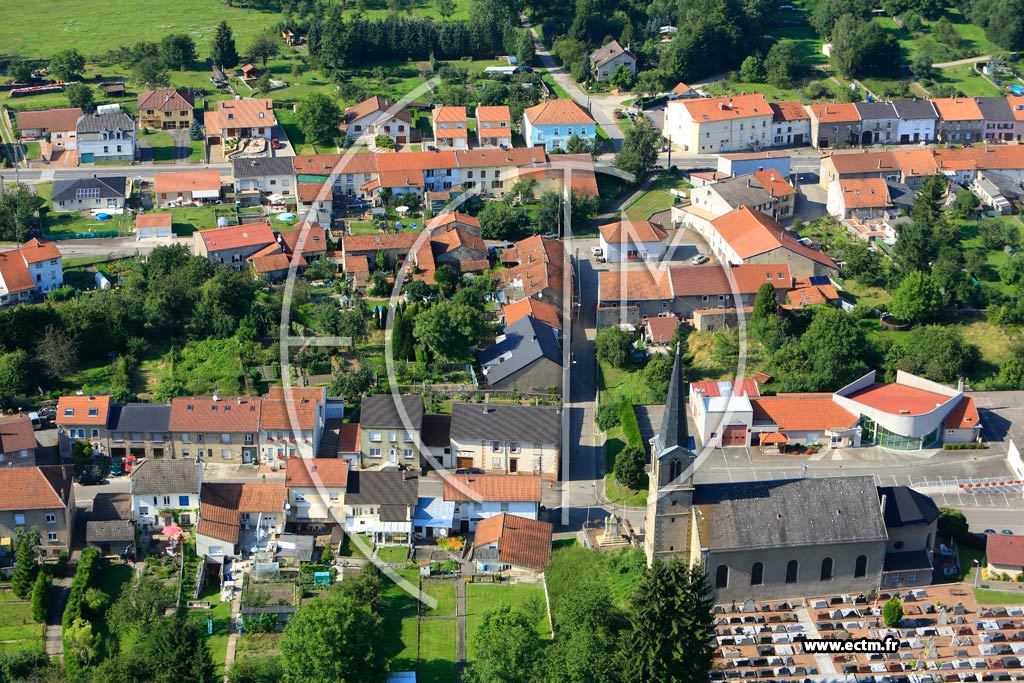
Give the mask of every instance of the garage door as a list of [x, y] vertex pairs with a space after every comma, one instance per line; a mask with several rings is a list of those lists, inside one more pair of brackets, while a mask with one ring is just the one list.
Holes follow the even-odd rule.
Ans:
[[473, 468], [473, 457], [457, 457], [457, 468], [461, 469], [468, 468]]
[[723, 433], [722, 442], [722, 446], [746, 446], [746, 427], [742, 425], [726, 427]]

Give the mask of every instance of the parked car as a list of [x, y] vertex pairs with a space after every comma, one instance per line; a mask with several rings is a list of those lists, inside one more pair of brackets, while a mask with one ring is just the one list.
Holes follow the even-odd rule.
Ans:
[[455, 474], [460, 475], [481, 475], [485, 474], [484, 470], [477, 468], [460, 468], [455, 471]]
[[516, 247], [514, 243], [507, 240], [504, 240], [502, 244], [502, 248], [504, 249], [508, 249]]
[[1006, 535], [1013, 535], [1013, 531], [1009, 529], [1004, 529], [999, 533]]
[[114, 459], [111, 464], [110, 475], [116, 477], [122, 476], [126, 473], [125, 468], [124, 462], [120, 459]]
[[700, 265], [706, 263], [710, 260], [708, 256], [704, 254], [696, 254], [691, 260], [691, 265]]
[[79, 484], [84, 485], [97, 485], [102, 483], [102, 477], [100, 477], [98, 473], [93, 470], [89, 470], [82, 473], [79, 477]]
[[276, 150], [284, 148], [284, 146], [278, 138], [271, 138], [271, 144], [272, 148]]
[[602, 256], [603, 254], [603, 250], [601, 247], [595, 246], [590, 248], [593, 256]]
[[28, 414], [33, 430], [39, 430], [43, 428], [43, 421], [40, 417], [38, 412], [31, 412]]
[[558, 237], [557, 233], [549, 232], [542, 235], [544, 238], [551, 239], [557, 239]]
[[993, 529], [987, 529], [982, 533], [987, 534], [994, 534], [997, 532]]

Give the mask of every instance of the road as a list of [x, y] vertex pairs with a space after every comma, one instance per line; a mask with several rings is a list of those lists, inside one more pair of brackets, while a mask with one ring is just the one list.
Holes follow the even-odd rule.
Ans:
[[[30, 184], [41, 182], [49, 182], [55, 179], [69, 179], [89, 177], [102, 173], [122, 173], [130, 176], [151, 180], [156, 173], [178, 170], [173, 164], [162, 164], [142, 163], [96, 167], [91, 165], [74, 168], [60, 168], [34, 163], [27, 168], [22, 168], [17, 171], [17, 178], [19, 182]], [[212, 169], [218, 170], [223, 177], [231, 177], [232, 167], [230, 163], [201, 164], [189, 164], [189, 170]], [[15, 170], [6, 168], [0, 175], [0, 182], [13, 182], [15, 178]]]

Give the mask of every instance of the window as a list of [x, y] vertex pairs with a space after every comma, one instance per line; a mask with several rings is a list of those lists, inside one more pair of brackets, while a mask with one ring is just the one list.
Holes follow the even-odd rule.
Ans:
[[502, 445], [500, 441], [492, 441], [491, 443], [491, 447], [493, 452], [501, 452], [502, 448]]
[[226, 444], [231, 442], [230, 434], [228, 433], [222, 433], [221, 436], [221, 443], [222, 443]]
[[404, 432], [403, 437], [403, 441], [409, 443], [407, 442], [412, 442], [413, 440], [412, 434], [409, 432]]
[[183, 457], [188, 458], [190, 455], [190, 450], [188, 449], [183, 449], [182, 453], [183, 455]]
[[728, 587], [729, 570], [727, 565], [719, 565], [716, 570], [715, 583], [716, 589], [723, 589]]
[[822, 560], [821, 566], [820, 579], [822, 581], [828, 581], [833, 579], [833, 561], [831, 557], [827, 557]]
[[48, 524], [56, 524], [56, 515], [53, 513], [45, 513], [45, 522]]
[[190, 504], [190, 497], [187, 495], [183, 495], [178, 497], [178, 506], [183, 507], [188, 507]]
[[225, 459], [230, 459], [231, 457], [231, 453], [230, 449], [223, 449], [221, 450], [222, 458]]
[[91, 434], [92, 438], [98, 438], [99, 436], [99, 430], [95, 428], [91, 430]]
[[404, 450], [403, 448], [403, 457], [409, 459], [413, 458], [413, 449], [409, 448], [405, 448]]
[[492, 458], [492, 468], [495, 469], [501, 469], [502, 465], [502, 461], [501, 458], [495, 457], [497, 458]]
[[190, 441], [190, 435], [187, 433], [182, 433], [181, 438], [182, 442], [187, 443]]
[[370, 432], [369, 439], [372, 442], [382, 442], [382, 432]]
[[381, 457], [381, 449], [379, 448], [370, 448], [369, 451], [369, 457], [372, 457], [377, 458]]
[[164, 496], [163, 499], [163, 503], [166, 507], [167, 506], [171, 504], [171, 500], [170, 496]]
[[389, 440], [392, 444], [393, 443], [397, 442], [397, 432], [390, 432], [389, 435]]
[[58, 536], [57, 532], [52, 531], [47, 533], [47, 538], [48, 542], [57, 542], [58, 540]]
[[682, 460], [675, 460], [671, 462], [669, 470], [670, 472], [670, 480], [674, 481], [681, 477], [682, 471]]
[[785, 583], [790, 584], [796, 583], [798, 579], [798, 560], [790, 560], [787, 564], [786, 570]]
[[854, 578], [866, 578], [868, 559], [866, 555], [860, 555], [856, 558], [855, 565]]
[[140, 505], [139, 508], [139, 512], [140, 516], [147, 516], [148, 514], [148, 507], [144, 505]]
[[750, 583], [753, 586], [763, 585], [763, 576], [764, 566], [762, 562], [756, 562], [752, 565]]
[[154, 506], [158, 505], [158, 498], [157, 496], [153, 496], [153, 504]]
[[303, 502], [305, 501], [304, 494], [297, 491], [293, 491], [293, 499], [298, 502]]
[[509, 445], [510, 452], [513, 453], [519, 453], [520, 451], [520, 444], [516, 442], [511, 442]]

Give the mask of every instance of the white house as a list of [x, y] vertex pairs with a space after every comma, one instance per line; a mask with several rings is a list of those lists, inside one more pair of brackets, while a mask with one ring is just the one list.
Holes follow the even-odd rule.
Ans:
[[17, 249], [0, 252], [0, 306], [7, 305], [29, 300], [35, 295], [63, 286], [62, 256], [56, 244], [33, 238]]
[[285, 510], [287, 493], [284, 483], [225, 483], [217, 482], [203, 485], [200, 502], [199, 521], [196, 530], [196, 553], [201, 557], [213, 557], [248, 556], [253, 549], [264, 550], [273, 536], [284, 532]]
[[609, 264], [635, 260], [658, 260], [664, 255], [668, 241], [667, 232], [659, 226], [649, 221], [628, 222], [628, 221], [607, 224], [600, 227], [600, 246]]
[[358, 138], [365, 135], [372, 137], [381, 136], [387, 137], [397, 144], [404, 144], [410, 142], [412, 119], [408, 109], [396, 106], [395, 102], [383, 97], [376, 95], [345, 109], [343, 117], [342, 132], [349, 138]]
[[530, 519], [537, 519], [541, 500], [542, 479], [538, 476], [510, 475], [453, 475], [445, 478], [443, 490], [443, 500], [455, 503], [453, 524], [462, 533], [475, 531], [478, 521], [503, 513], [508, 513]]
[[750, 94], [731, 97], [672, 100], [667, 103], [663, 135], [684, 150], [694, 153], [718, 153], [766, 148], [772, 144], [772, 125], [774, 113], [763, 94]]
[[170, 511], [175, 514], [179, 524], [187, 525], [195, 522], [195, 513], [199, 507], [202, 478], [202, 465], [192, 458], [170, 459], [156, 459], [146, 458], [137, 463], [130, 474], [129, 491], [131, 498], [133, 518], [142, 525], [163, 526], [163, 513]]
[[349, 472], [348, 485], [344, 498], [345, 533], [369, 536], [375, 545], [406, 545], [412, 542], [413, 521], [418, 499], [418, 476], [412, 472], [396, 469], [358, 470]]
[[131, 116], [122, 112], [117, 113], [91, 114], [80, 117], [76, 126], [78, 152], [80, 163], [90, 163], [98, 161], [109, 161], [132, 162], [135, 157], [135, 144], [136, 138], [135, 123]]
[[589, 59], [592, 73], [596, 81], [600, 82], [607, 81], [619, 66], [624, 66], [631, 74], [636, 75], [636, 57], [628, 48], [623, 46], [616, 40], [612, 40], [591, 54]]
[[310, 459], [293, 459], [287, 469], [285, 484], [287, 489], [287, 521], [294, 524], [311, 526], [326, 529], [328, 524], [344, 524], [344, 498], [348, 482], [349, 466], [347, 460], [336, 458], [314, 458]]
[[897, 139], [900, 144], [907, 144], [923, 142], [931, 142], [936, 140], [939, 117], [937, 110], [930, 100], [899, 100], [892, 103], [898, 116], [897, 129]]
[[123, 176], [93, 176], [81, 178], [55, 180], [52, 188], [51, 199], [52, 211], [57, 212], [70, 212], [120, 210], [124, 208], [125, 200], [129, 193], [127, 177]]
[[273, 395], [265, 396], [261, 404], [259, 431], [261, 462], [279, 468], [284, 468], [291, 458], [297, 457], [307, 459], [316, 457], [325, 423], [326, 388], [291, 388], [291, 396], [286, 399], [283, 390], [278, 387]]

